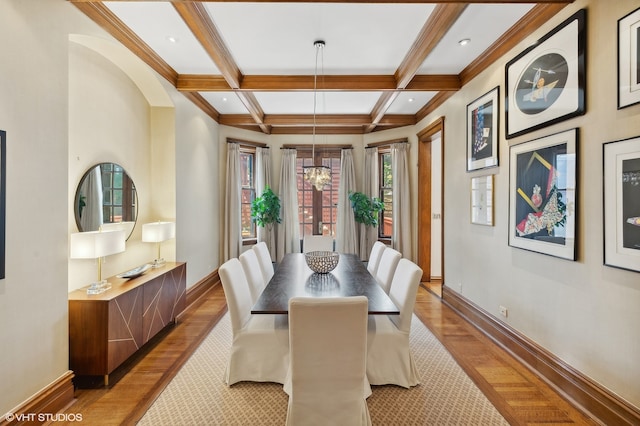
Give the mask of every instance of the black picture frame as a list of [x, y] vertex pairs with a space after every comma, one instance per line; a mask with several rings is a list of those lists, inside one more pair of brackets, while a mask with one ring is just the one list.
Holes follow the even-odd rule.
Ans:
[[618, 109], [620, 109], [640, 103], [640, 7], [617, 21], [618, 68]]
[[499, 110], [499, 87], [496, 87], [467, 105], [466, 113], [467, 117], [467, 171], [472, 171], [490, 167], [494, 167], [498, 166], [498, 148]]
[[604, 265], [639, 272], [640, 272], [640, 136], [628, 139], [603, 143], [603, 200]]
[[505, 65], [505, 99], [506, 139], [512, 138], [584, 114], [586, 109], [586, 9], [581, 9]]
[[577, 204], [577, 163], [578, 129], [574, 128], [510, 147], [509, 212], [509, 246], [571, 260], [575, 260], [576, 254]]
[[0, 129], [0, 279], [5, 279], [5, 264], [6, 232], [6, 131]]

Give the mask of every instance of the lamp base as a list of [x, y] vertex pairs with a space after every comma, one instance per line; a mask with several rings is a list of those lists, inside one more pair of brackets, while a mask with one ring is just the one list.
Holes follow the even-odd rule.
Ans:
[[103, 280], [101, 281], [92, 283], [87, 289], [87, 294], [90, 295], [94, 295], [103, 293], [111, 288], [111, 284], [106, 281], [108, 280]]
[[165, 262], [164, 258], [158, 258], [160, 259], [155, 259], [151, 265], [152, 268], [158, 268], [164, 266], [166, 262]]

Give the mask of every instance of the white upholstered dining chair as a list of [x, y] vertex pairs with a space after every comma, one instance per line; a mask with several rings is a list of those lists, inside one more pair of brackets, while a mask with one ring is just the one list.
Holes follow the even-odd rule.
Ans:
[[270, 252], [268, 247], [265, 242], [260, 242], [252, 247], [254, 251], [256, 251], [257, 256], [261, 266], [261, 270], [264, 278], [265, 283], [268, 283], [274, 275], [274, 269]]
[[284, 390], [289, 396], [289, 400], [286, 424], [298, 426], [303, 425], [372, 425], [365, 398], [371, 395], [371, 389], [366, 378], [367, 319], [368, 303], [366, 296], [353, 297], [317, 298], [296, 297], [289, 300], [290, 368]]
[[329, 235], [305, 235], [303, 239], [303, 252], [305, 253], [313, 251], [333, 251], [333, 237]]
[[367, 266], [367, 269], [375, 278], [382, 254], [386, 247], [386, 245], [380, 241], [376, 241], [373, 245], [369, 255]]
[[370, 315], [368, 321], [367, 377], [371, 385], [393, 384], [407, 388], [417, 385], [420, 381], [409, 345], [409, 340], [411, 324], [417, 291], [423, 271], [414, 263], [406, 259], [400, 259], [391, 284], [389, 295], [400, 311], [400, 315]]
[[231, 258], [218, 269], [227, 302], [231, 322], [232, 334], [232, 343], [228, 362], [225, 374], [225, 381], [229, 386], [240, 381], [273, 382], [284, 384], [289, 365], [289, 349], [287, 315], [251, 314], [252, 301], [248, 283], [241, 264], [237, 258]]
[[266, 285], [257, 254], [254, 250], [248, 250], [239, 255], [239, 259], [246, 277], [248, 281], [251, 295], [252, 304], [255, 303]]
[[375, 277], [379, 284], [388, 295], [393, 277], [399, 262], [402, 257], [401, 253], [394, 249], [387, 246], [382, 253], [378, 267], [377, 266]]

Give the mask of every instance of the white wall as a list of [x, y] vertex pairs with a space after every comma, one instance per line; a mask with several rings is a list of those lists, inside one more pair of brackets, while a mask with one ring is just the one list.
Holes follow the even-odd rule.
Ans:
[[[444, 166], [445, 180], [444, 220], [445, 236], [445, 285], [502, 320], [580, 371], [640, 408], [640, 366], [637, 361], [640, 348], [637, 326], [640, 322], [640, 274], [603, 266], [602, 161], [602, 143], [640, 135], [640, 105], [618, 111], [616, 102], [617, 84], [616, 21], [638, 7], [638, 0], [619, 0], [612, 2], [579, 0], [572, 4], [466, 86], [415, 127], [422, 129], [439, 117], [445, 116]], [[569, 261], [519, 249], [508, 247], [509, 146], [575, 127], [579, 128], [577, 234], [577, 261]], [[587, 111], [585, 115], [509, 140], [504, 138], [504, 65], [512, 58], [578, 10], [586, 7], [588, 11], [587, 70]], [[495, 173], [495, 227], [470, 225], [470, 178], [484, 172], [465, 173], [465, 112], [467, 104], [499, 84], [501, 88], [499, 167], [488, 172]], [[499, 304], [508, 307], [509, 318], [500, 317]]]
[[68, 38], [64, 23], [80, 18], [71, 5], [63, 1], [35, 1], [8, 0], [0, 2], [0, 54], [3, 64], [0, 68], [0, 128], [7, 132], [7, 157], [6, 278], [0, 282], [0, 413], [5, 413], [63, 375], [68, 369], [67, 261], [68, 221], [69, 210], [67, 201], [68, 185]]
[[[123, 71], [100, 54], [84, 46], [69, 42], [69, 181], [68, 196], [70, 213], [68, 219], [70, 233], [78, 232], [73, 211], [73, 203], [77, 186], [84, 173], [94, 165], [103, 162], [112, 162], [121, 165], [135, 183], [138, 197], [138, 221], [126, 245], [128, 249], [123, 253], [105, 257], [101, 274], [105, 278], [152, 260], [156, 257], [156, 244], [141, 243], [141, 224], [159, 219], [152, 213], [154, 197], [152, 193], [151, 108], [138, 88]], [[96, 276], [96, 261], [91, 259], [69, 259], [69, 291], [78, 289], [94, 281]], [[172, 219], [176, 214], [172, 212], [165, 219]], [[171, 206], [175, 212], [175, 202]]]

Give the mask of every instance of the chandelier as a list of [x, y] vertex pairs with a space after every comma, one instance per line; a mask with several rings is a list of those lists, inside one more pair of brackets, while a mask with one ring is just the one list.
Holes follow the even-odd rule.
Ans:
[[[331, 170], [329, 167], [321, 165], [303, 166], [304, 179], [312, 185], [319, 191], [331, 181]], [[313, 129], [312, 132], [312, 161], [315, 162], [315, 145], [316, 123], [317, 76], [318, 74], [318, 57], [326, 42], [318, 40], [313, 43], [316, 49], [316, 54], [314, 80]]]

